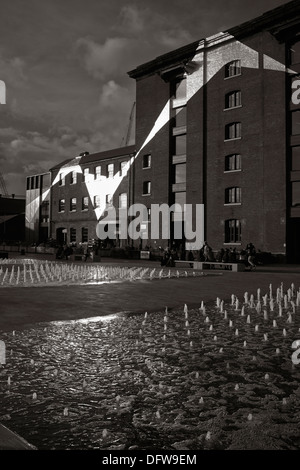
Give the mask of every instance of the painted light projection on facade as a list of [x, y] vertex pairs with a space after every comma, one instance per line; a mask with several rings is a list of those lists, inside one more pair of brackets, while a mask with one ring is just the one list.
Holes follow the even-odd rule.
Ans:
[[[227, 33], [220, 33], [205, 40], [200, 40], [193, 56], [184, 66], [187, 80], [186, 104], [227, 64], [234, 60], [239, 60], [242, 68], [260, 69], [259, 53], [255, 50], [237, 40], [231, 35]], [[93, 173], [86, 177], [84, 183], [92, 204], [96, 195], [100, 198], [100, 204], [96, 207], [94, 207], [95, 221], [99, 221], [108, 209], [107, 202], [107, 195], [113, 197], [130, 168], [138, 158], [145, 146], [151, 142], [162, 128], [169, 123], [171, 117], [172, 99], [170, 98], [164, 106], [143, 143], [136, 153], [131, 155], [123, 170], [118, 172], [112, 177], [101, 176], [96, 179]], [[74, 158], [74, 164], [70, 162], [60, 168], [58, 173], [50, 186], [53, 186], [59, 183], [59, 178], [66, 177], [69, 173], [74, 172], [78, 174], [82, 174], [82, 168], [80, 165], [80, 158]], [[282, 72], [286, 72], [290, 74], [297, 74], [281, 63], [264, 53], [261, 62], [264, 69]], [[47, 197], [49, 190], [42, 194], [42, 201]], [[204, 228], [204, 213], [203, 211], [201, 223]], [[212, 48], [207, 46], [217, 45], [222, 47]], [[103, 221], [109, 222], [109, 217]]]

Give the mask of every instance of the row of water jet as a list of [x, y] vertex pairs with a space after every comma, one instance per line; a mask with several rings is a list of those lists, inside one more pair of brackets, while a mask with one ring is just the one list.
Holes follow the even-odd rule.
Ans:
[[[18, 286], [43, 285], [57, 283], [79, 284], [86, 283], [96, 284], [101, 282], [122, 281], [149, 280], [176, 277], [186, 277], [189, 275], [196, 276], [196, 272], [179, 271], [175, 271], [168, 269], [160, 269], [148, 267], [127, 267], [61, 263], [45, 261], [47, 262], [34, 262], [19, 264], [12, 264], [9, 266], [4, 266], [0, 265], [0, 286]], [[198, 271], [198, 275], [203, 274]]]
[[[199, 340], [200, 329], [203, 325], [207, 325], [209, 331], [212, 332], [211, 340], [220, 346], [219, 352], [222, 353], [225, 346], [221, 344], [223, 340], [217, 334], [216, 330], [219, 328], [219, 332], [222, 337], [227, 326], [242, 343], [245, 349], [247, 346], [246, 335], [243, 339], [243, 332], [247, 334], [247, 339], [254, 341], [254, 334], [261, 332], [261, 340], [267, 343], [273, 331], [280, 335], [283, 339], [289, 335], [289, 327], [291, 327], [291, 340], [294, 341], [296, 319], [299, 323], [300, 287], [297, 292], [293, 283], [284, 293], [283, 284], [273, 293], [272, 285], [270, 283], [269, 292], [262, 296], [261, 289], [257, 289], [257, 295], [249, 294], [245, 292], [243, 301], [240, 301], [236, 295], [231, 295], [231, 303], [227, 304], [217, 296], [216, 307], [217, 313], [222, 315], [221, 330], [220, 329], [220, 316], [215, 317], [215, 309], [208, 307], [209, 312], [202, 300], [198, 316], [193, 318], [194, 330], [191, 327], [187, 304], [185, 304], [183, 309], [184, 317], [184, 328], [186, 332], [187, 347], [193, 348], [194, 344], [193, 339]], [[173, 331], [168, 335], [169, 330], [168, 325], [172, 318], [168, 311], [168, 307], [166, 307], [163, 319], [163, 328], [161, 332], [161, 352], [165, 353], [168, 336], [170, 342], [174, 341]], [[141, 341], [149, 336], [145, 329], [147, 323], [148, 313], [146, 312], [140, 328], [136, 344], [139, 345]], [[280, 347], [273, 351], [276, 355], [280, 353]], [[300, 326], [295, 333], [300, 335]], [[281, 325], [282, 333], [278, 330]]]
[[[257, 332], [261, 329], [260, 322], [264, 327], [263, 340], [268, 342], [268, 336], [272, 329], [277, 329], [279, 325], [283, 326], [282, 331], [282, 336], [285, 337], [288, 335], [288, 325], [295, 326], [295, 321], [299, 315], [300, 297], [300, 288], [296, 291], [294, 283], [285, 291], [282, 283], [275, 291], [271, 283], [269, 286], [269, 291], [262, 296], [260, 287], [257, 291], [256, 295], [245, 292], [242, 300], [232, 293], [230, 305], [226, 306], [223, 300], [217, 297], [216, 302], [216, 307], [218, 312], [223, 315], [224, 320], [228, 321], [228, 326], [232, 328], [239, 317], [245, 317], [246, 324], [250, 325], [255, 317], [255, 322], [254, 331]], [[235, 332], [236, 337], [240, 334], [237, 328]], [[200, 310], [206, 311], [202, 303]], [[297, 334], [300, 334], [300, 328], [298, 328]], [[295, 330], [293, 327], [293, 334], [295, 334]], [[268, 326], [269, 330], [265, 330]]]

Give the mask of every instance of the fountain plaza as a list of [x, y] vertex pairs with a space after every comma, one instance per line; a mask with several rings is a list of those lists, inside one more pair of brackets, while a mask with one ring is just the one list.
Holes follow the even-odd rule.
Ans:
[[0, 336], [2, 347], [2, 362], [0, 369], [0, 448], [35, 448], [41, 450], [151, 450], [160, 449], [177, 451], [216, 450], [300, 450], [300, 390], [300, 266], [259, 266], [256, 272], [197, 271], [190, 268], [161, 268], [158, 262], [145, 261], [107, 260], [97, 263], [77, 263], [20, 257], [0, 261], [0, 293], [1, 297]]

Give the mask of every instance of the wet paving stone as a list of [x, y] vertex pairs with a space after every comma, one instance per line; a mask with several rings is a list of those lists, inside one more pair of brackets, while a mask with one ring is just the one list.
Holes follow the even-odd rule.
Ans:
[[122, 314], [76, 321], [40, 323], [31, 328], [0, 332], [7, 349], [7, 361], [0, 369], [0, 421], [39, 449], [160, 449], [191, 450], [214, 449], [300, 449], [300, 365], [292, 361], [292, 343], [300, 337], [300, 295], [294, 286], [285, 293], [279, 285], [277, 292], [258, 295], [251, 299], [235, 298], [227, 303], [214, 302], [191, 309], [184, 306], [178, 310], [136, 314]]

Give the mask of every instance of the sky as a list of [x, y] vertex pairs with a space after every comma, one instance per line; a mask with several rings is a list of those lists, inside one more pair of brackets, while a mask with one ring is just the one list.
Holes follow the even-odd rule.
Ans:
[[[6, 101], [0, 105], [0, 169], [8, 194], [25, 195], [26, 177], [47, 171], [59, 162], [76, 156], [85, 151], [94, 153], [124, 146], [129, 127], [131, 111], [135, 100], [135, 80], [128, 76], [129, 71], [165, 53], [252, 19], [287, 2], [282, 0], [110, 0], [0, 0], [1, 19], [0, 38], [0, 78], [6, 85]], [[129, 144], [134, 144], [134, 133], [131, 133]], [[4, 190], [0, 183], [0, 194]]]

